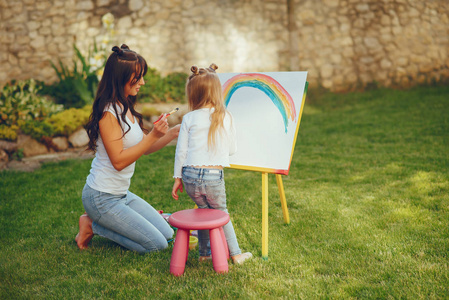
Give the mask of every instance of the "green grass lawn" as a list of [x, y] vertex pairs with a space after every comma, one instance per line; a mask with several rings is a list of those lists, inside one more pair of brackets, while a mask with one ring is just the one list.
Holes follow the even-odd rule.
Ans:
[[[448, 299], [449, 293], [449, 87], [421, 87], [406, 91], [380, 89], [363, 93], [335, 94], [321, 94], [310, 92], [307, 99], [289, 175], [283, 177], [291, 223], [285, 226], [274, 174], [269, 176], [269, 260], [261, 259], [261, 173], [226, 169], [226, 181], [229, 208], [241, 249], [254, 253], [255, 259], [241, 266], [230, 265], [229, 274], [221, 275], [215, 274], [211, 263], [198, 264], [196, 251], [190, 251], [184, 277], [174, 277], [168, 272], [172, 246], [165, 251], [144, 255], [125, 250], [104, 238], [94, 237], [88, 250], [80, 252], [74, 241], [79, 216], [84, 212], [81, 201], [81, 192], [90, 167], [90, 160], [77, 160], [46, 164], [40, 169], [31, 173], [0, 171], [0, 299], [124, 298], [129, 299], [314, 299], [323, 298]], [[167, 147], [159, 152], [138, 161], [130, 190], [146, 199], [157, 209], [172, 212], [193, 207], [193, 203], [184, 193], [178, 202], [170, 198], [175, 147]]]

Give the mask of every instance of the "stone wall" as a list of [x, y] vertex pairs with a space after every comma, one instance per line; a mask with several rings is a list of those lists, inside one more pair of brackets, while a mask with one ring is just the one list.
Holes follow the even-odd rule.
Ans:
[[311, 86], [321, 85], [335, 91], [349, 90], [374, 82], [386, 86], [405, 86], [434, 81], [449, 81], [449, 0], [294, 0], [297, 44], [297, 65], [291, 66], [289, 36], [287, 0], [51, 0], [0, 0], [1, 17], [0, 28], [0, 41], [4, 49], [0, 53], [0, 86], [11, 79], [22, 79], [33, 78], [50, 83], [57, 78], [50, 62], [60, 59], [67, 64], [73, 63], [73, 42], [83, 51], [87, 51], [87, 47], [106, 33], [100, 18], [109, 11], [115, 16], [115, 29], [114, 44], [125, 43], [145, 57], [150, 65], [165, 73], [176, 71], [187, 72], [192, 64], [205, 65], [215, 61], [221, 72], [241, 72], [256, 71], [261, 72], [299, 70], [309, 72], [308, 80]]

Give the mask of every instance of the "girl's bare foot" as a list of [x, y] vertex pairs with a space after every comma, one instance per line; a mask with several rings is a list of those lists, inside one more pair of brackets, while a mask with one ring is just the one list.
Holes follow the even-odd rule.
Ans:
[[81, 215], [79, 219], [79, 232], [76, 236], [75, 240], [80, 250], [86, 249], [94, 234], [93, 235], [92, 226], [92, 221], [89, 216], [85, 213], [85, 214]]

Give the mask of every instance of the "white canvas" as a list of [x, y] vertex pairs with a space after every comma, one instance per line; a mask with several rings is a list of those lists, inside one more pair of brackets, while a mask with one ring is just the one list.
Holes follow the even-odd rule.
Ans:
[[[273, 72], [271, 73], [224, 73], [219, 75], [222, 86], [229, 80], [228, 87], [234, 87], [234, 91], [227, 104], [227, 109], [232, 113], [237, 133], [237, 153], [231, 156], [231, 166], [244, 169], [261, 168], [271, 173], [288, 174], [296, 136], [302, 112], [304, 94], [305, 92], [307, 72]], [[290, 101], [285, 101], [282, 106], [279, 101], [275, 104], [276, 100], [286, 96], [276, 97], [275, 93], [268, 95], [261, 89], [272, 90], [268, 84], [278, 83], [289, 94], [294, 105], [294, 118], [285, 122], [283, 117], [289, 109], [284, 105]], [[226, 89], [222, 90], [226, 97]], [[254, 76], [249, 78], [249, 74]]]

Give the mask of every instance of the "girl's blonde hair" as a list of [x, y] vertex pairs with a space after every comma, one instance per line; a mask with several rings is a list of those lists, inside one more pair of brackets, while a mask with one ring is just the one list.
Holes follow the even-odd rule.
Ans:
[[223, 123], [226, 113], [226, 109], [223, 102], [222, 87], [218, 76], [215, 71], [219, 66], [212, 64], [207, 68], [199, 68], [196, 66], [192, 66], [191, 69], [192, 74], [189, 77], [186, 84], [186, 95], [190, 110], [194, 110], [206, 107], [214, 108], [214, 112], [210, 116], [211, 125], [208, 134], [208, 145], [209, 149], [214, 149], [216, 142], [216, 134], [221, 132], [219, 131], [223, 129]]

